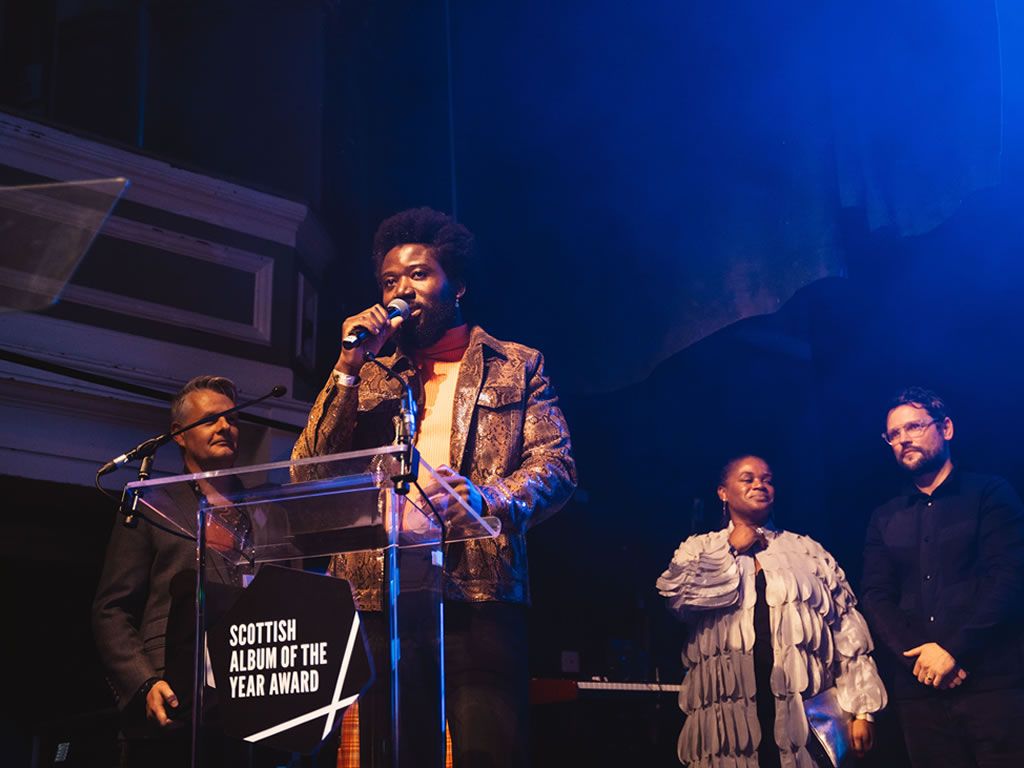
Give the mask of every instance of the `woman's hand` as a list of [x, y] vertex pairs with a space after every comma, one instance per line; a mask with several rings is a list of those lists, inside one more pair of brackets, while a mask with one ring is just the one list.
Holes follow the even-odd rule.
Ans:
[[854, 719], [851, 725], [851, 746], [856, 756], [860, 758], [873, 748], [874, 734], [873, 736], [874, 724], [866, 720], [860, 720]]
[[729, 534], [729, 545], [738, 553], [745, 553], [756, 545], [765, 546], [767, 543], [764, 536], [756, 529], [752, 527], [744, 525], [734, 525], [733, 531]]

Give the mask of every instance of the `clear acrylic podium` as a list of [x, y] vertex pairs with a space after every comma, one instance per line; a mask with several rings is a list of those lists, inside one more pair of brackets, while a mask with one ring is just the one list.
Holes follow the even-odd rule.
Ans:
[[[217, 764], [203, 759], [199, 745], [217, 719], [215, 700], [226, 695], [208, 666], [206, 632], [267, 563], [302, 569], [314, 558], [345, 553], [366, 553], [359, 561], [370, 566], [383, 598], [377, 611], [360, 610], [363, 627], [372, 628], [370, 642], [375, 677], [364, 698], [377, 699], [373, 710], [387, 715], [372, 749], [373, 766], [432, 768], [444, 764], [443, 543], [498, 535], [501, 523], [494, 518], [477, 516], [432, 468], [419, 459], [418, 481], [426, 497], [414, 487], [408, 495], [397, 494], [394, 481], [403, 447], [394, 446], [228, 470], [134, 482], [126, 485], [124, 503], [131, 513], [195, 541], [197, 554], [193, 612], [196, 630], [188, 666], [192, 684], [193, 768]], [[242, 739], [259, 744], [259, 733]], [[340, 713], [332, 714], [332, 722], [340, 721]]]

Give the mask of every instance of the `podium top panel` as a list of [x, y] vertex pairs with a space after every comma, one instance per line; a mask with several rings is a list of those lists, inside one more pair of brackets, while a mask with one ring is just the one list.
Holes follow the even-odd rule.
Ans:
[[125, 177], [71, 182], [41, 184], [0, 188], [0, 311], [37, 311], [55, 303], [114, 207], [130, 184]]
[[459, 497], [441, 475], [414, 454], [418, 464], [417, 481], [407, 495], [399, 495], [394, 488], [403, 447], [392, 445], [373, 449], [134, 482], [125, 486], [126, 501], [135, 513], [179, 535], [195, 540], [200, 504], [204, 505], [208, 545], [218, 547], [218, 554], [232, 562], [270, 562], [352, 551], [435, 545], [441, 542], [496, 536], [500, 531], [500, 520], [480, 516]]

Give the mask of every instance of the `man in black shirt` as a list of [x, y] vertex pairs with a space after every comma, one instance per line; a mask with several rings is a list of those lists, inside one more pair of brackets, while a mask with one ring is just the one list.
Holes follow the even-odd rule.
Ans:
[[903, 663], [890, 686], [901, 717], [908, 752], [915, 768], [971, 766], [1024, 766], [1024, 738], [1016, 732], [1024, 725], [1024, 505], [1004, 479], [955, 470], [949, 449], [955, 428], [940, 397], [925, 389], [910, 388], [901, 393], [889, 408], [884, 438], [911, 481], [903, 492], [874, 511], [867, 532], [861, 602], [875, 637]]

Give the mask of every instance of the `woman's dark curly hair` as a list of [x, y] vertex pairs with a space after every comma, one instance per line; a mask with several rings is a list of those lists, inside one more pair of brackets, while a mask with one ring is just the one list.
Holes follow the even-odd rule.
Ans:
[[387, 253], [397, 246], [408, 244], [420, 244], [430, 248], [451, 282], [464, 285], [467, 271], [473, 252], [474, 238], [468, 229], [445, 214], [427, 207], [421, 207], [400, 212], [383, 221], [375, 234], [373, 245], [374, 271], [379, 283], [382, 263]]

